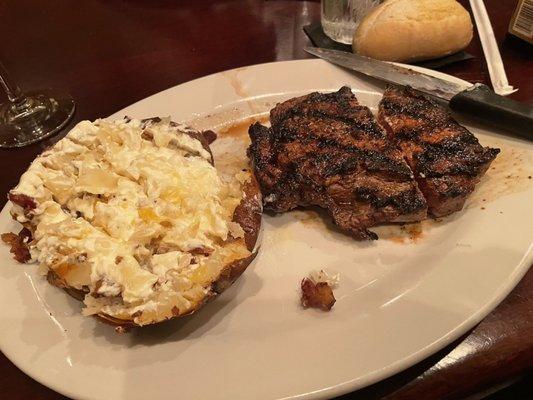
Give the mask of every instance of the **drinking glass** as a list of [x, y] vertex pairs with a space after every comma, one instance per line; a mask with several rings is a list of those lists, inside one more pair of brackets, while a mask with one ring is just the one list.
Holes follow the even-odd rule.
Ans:
[[74, 113], [75, 103], [70, 95], [55, 90], [47, 89], [23, 93], [19, 87], [10, 77], [4, 66], [0, 62], [0, 83], [7, 95], [9, 101], [0, 105], [0, 148], [6, 148], [21, 147], [44, 139], [60, 131], [66, 124]]
[[325, 34], [335, 41], [347, 44], [352, 44], [353, 36], [355, 29], [364, 16], [374, 7], [383, 2], [379, 0], [321, 0], [321, 23]]

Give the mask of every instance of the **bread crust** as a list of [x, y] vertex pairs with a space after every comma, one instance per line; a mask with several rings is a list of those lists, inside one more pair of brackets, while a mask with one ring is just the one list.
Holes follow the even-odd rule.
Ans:
[[464, 48], [470, 43], [473, 33], [473, 28], [469, 13], [456, 0], [389, 0], [375, 8], [364, 19], [358, 27], [354, 35], [353, 46], [353, 51], [362, 55], [386, 61], [394, 61], [411, 62], [445, 56], [456, 52]]

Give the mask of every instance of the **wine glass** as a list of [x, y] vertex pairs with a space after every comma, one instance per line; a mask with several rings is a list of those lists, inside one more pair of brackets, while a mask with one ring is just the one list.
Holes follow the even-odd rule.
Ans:
[[44, 139], [60, 131], [74, 114], [75, 104], [70, 95], [55, 90], [47, 89], [23, 93], [19, 87], [10, 77], [4, 66], [0, 62], [0, 83], [7, 95], [9, 102], [0, 105], [0, 148], [22, 147]]

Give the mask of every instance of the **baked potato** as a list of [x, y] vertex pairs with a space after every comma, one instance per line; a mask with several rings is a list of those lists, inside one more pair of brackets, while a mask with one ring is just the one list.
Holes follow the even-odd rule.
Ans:
[[12, 205], [11, 216], [24, 226], [27, 238], [19, 242], [27, 246], [34, 261], [51, 284], [61, 288], [84, 303], [83, 313], [123, 327], [153, 324], [192, 313], [226, 289], [241, 275], [256, 255], [255, 249], [261, 222], [261, 195], [255, 178], [249, 170], [242, 170], [237, 173], [223, 174], [215, 169], [209, 145], [216, 136], [211, 132], [197, 132], [166, 119], [156, 118], [138, 120], [126, 118], [118, 121], [82, 121], [59, 142], [39, 156], [22, 176], [19, 183], [8, 195]]

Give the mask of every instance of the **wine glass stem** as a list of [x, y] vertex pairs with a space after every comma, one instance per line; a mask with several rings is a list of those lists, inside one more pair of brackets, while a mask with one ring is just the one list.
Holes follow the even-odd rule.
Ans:
[[6, 93], [9, 100], [17, 112], [23, 112], [27, 109], [28, 105], [28, 101], [26, 97], [23, 93], [19, 86], [12, 80], [4, 65], [0, 61], [0, 83]]
[[48, 89], [29, 91], [26, 95], [12, 78], [0, 60], [0, 91], [4, 90], [9, 100], [0, 105], [0, 148], [12, 148], [25, 146], [46, 138], [56, 133], [66, 125], [74, 113], [75, 105], [72, 97], [59, 91]]

